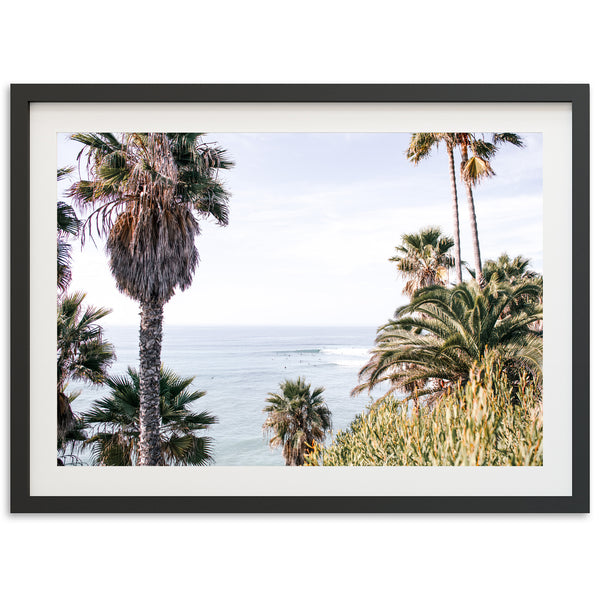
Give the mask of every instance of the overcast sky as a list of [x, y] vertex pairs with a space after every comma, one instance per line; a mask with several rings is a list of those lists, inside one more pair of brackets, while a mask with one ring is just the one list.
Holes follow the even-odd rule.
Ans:
[[[452, 220], [447, 153], [442, 146], [416, 168], [404, 158], [410, 134], [264, 133], [232, 134], [207, 134], [205, 141], [215, 141], [227, 149], [237, 166], [222, 176], [231, 194], [229, 226], [222, 228], [210, 221], [201, 221], [202, 233], [196, 240], [201, 259], [190, 288], [177, 292], [165, 308], [165, 324], [238, 325], [383, 325], [406, 299], [400, 294], [403, 284], [389, 259], [402, 235], [429, 226], [440, 226], [445, 234], [452, 235]], [[483, 261], [505, 252], [530, 258], [533, 269], [542, 272], [542, 134], [524, 134], [526, 148], [502, 147], [492, 161], [496, 176], [478, 185], [474, 191]], [[71, 290], [84, 290], [89, 304], [113, 308], [113, 312], [104, 323], [138, 325], [138, 304], [116, 291], [104, 251], [105, 240], [99, 238], [97, 249], [88, 240], [83, 250], [75, 240]], [[473, 266], [473, 251], [465, 194], [458, 181], [462, 258]], [[75, 164], [81, 145], [61, 135], [58, 140], [58, 167]]]

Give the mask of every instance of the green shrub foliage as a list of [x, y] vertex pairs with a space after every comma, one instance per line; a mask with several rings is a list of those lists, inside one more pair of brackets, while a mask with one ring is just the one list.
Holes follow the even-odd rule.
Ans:
[[312, 466], [507, 466], [542, 466], [543, 444], [541, 385], [523, 374], [517, 385], [511, 384], [502, 369], [498, 353], [487, 352], [481, 361], [471, 369], [469, 381], [430, 407], [422, 407], [417, 410], [405, 400], [387, 396], [373, 403], [366, 413], [358, 415], [346, 430], [338, 433], [331, 447], [315, 446], [305, 463]]

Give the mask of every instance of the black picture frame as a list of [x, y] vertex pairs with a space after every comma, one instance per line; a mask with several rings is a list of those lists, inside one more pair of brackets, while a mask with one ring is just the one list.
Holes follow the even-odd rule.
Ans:
[[[270, 85], [257, 84], [191, 85], [18, 84], [11, 87], [11, 433], [10, 512], [29, 513], [137, 512], [142, 513], [188, 512], [225, 513], [386, 513], [407, 512], [480, 513], [487, 512], [510, 513], [589, 513], [589, 138], [589, 85], [578, 84], [366, 85]], [[30, 293], [30, 189], [30, 104], [45, 103], [217, 102], [334, 103], [466, 103], [570, 103], [572, 110], [572, 290], [578, 299], [578, 310], [572, 313], [572, 494], [568, 496], [401, 496], [313, 496], [309, 497], [263, 496], [179, 497], [175, 496], [43, 497], [30, 495], [30, 415], [29, 392], [24, 382], [30, 382], [30, 312], [33, 308]]]

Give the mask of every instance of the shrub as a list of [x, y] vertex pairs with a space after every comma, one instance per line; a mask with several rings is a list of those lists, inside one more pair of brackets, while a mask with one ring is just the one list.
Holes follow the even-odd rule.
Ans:
[[306, 461], [307, 465], [340, 466], [506, 466], [510, 465], [531, 466], [542, 465], [543, 448], [542, 405], [539, 384], [528, 379], [524, 372], [515, 390], [500, 368], [498, 353], [488, 352], [479, 364], [472, 368], [468, 382], [462, 387], [448, 394], [433, 406], [416, 410], [404, 400], [391, 396], [385, 397], [372, 404], [368, 411], [357, 416], [346, 430], [338, 433], [331, 447], [315, 446]]

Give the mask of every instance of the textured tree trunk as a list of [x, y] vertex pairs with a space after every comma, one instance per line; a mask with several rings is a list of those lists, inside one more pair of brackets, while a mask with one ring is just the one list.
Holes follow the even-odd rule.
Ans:
[[163, 305], [158, 302], [142, 302], [141, 307], [141, 317], [139, 339], [140, 369], [140, 431], [138, 464], [144, 466], [151, 466], [160, 464], [161, 457], [160, 446], [160, 429], [161, 423], [159, 397], [160, 391], [160, 377]]
[[[480, 249], [476, 216], [472, 191], [472, 187], [468, 181], [463, 177], [467, 196], [469, 211], [473, 244], [476, 278], [480, 286], [483, 284], [482, 266], [480, 253]], [[466, 145], [462, 145], [462, 160], [461, 171], [468, 160], [468, 154]]]
[[462, 271], [461, 250], [460, 239], [459, 218], [458, 201], [454, 159], [453, 146], [451, 142], [447, 140], [446, 142], [449, 159], [449, 168], [451, 183], [452, 200], [453, 222], [453, 232], [455, 247], [455, 265], [457, 276], [457, 282], [458, 284], [462, 283]]

